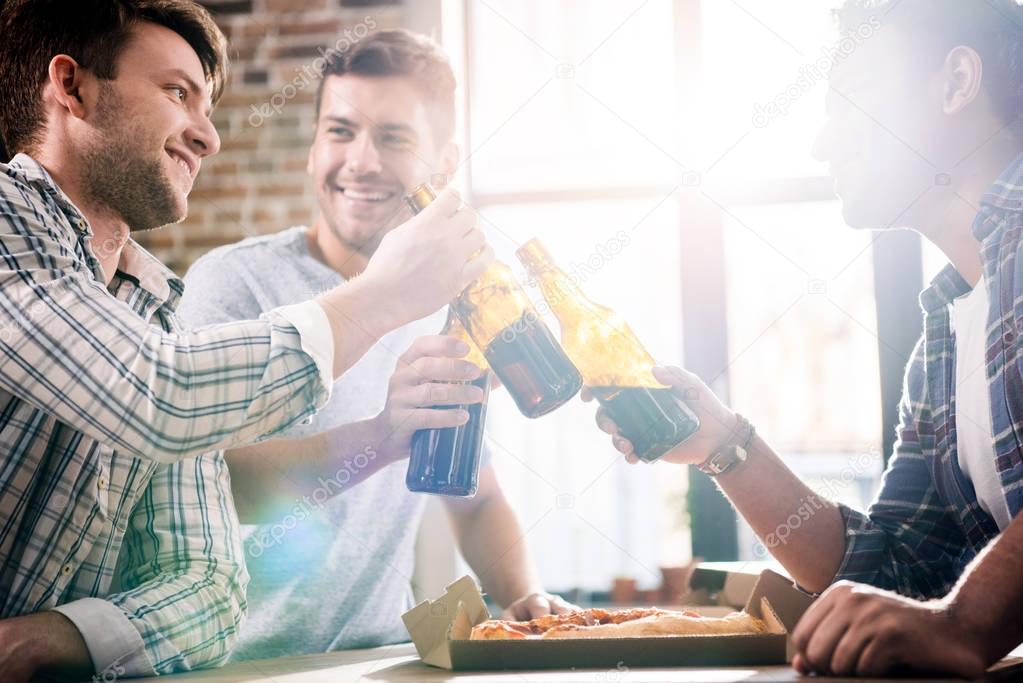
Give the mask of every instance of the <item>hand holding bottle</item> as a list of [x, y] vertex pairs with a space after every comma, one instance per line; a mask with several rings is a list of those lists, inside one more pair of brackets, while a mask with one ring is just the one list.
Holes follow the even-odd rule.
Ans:
[[[736, 427], [736, 417], [697, 376], [678, 367], [657, 366], [653, 369], [654, 379], [670, 387], [676, 398], [684, 401], [700, 420], [700, 427], [694, 435], [665, 454], [663, 460], [680, 464], [701, 464], [725, 443]], [[603, 431], [611, 435], [615, 448], [624, 454], [630, 463], [640, 462], [634, 453], [633, 444], [619, 433], [618, 427], [611, 418], [605, 408], [601, 406], [596, 413], [597, 426]], [[588, 388], [584, 388], [582, 396], [584, 401], [592, 401], [594, 397]]]
[[449, 309], [447, 320], [439, 338], [449, 340], [446, 344], [458, 353], [464, 360], [450, 362], [463, 367], [459, 371], [448, 373], [461, 389], [451, 392], [450, 398], [455, 399], [461, 396], [472, 396], [472, 402], [449, 401], [444, 404], [449, 412], [458, 414], [458, 421], [451, 424], [422, 429], [411, 435], [410, 460], [405, 484], [410, 491], [460, 497], [473, 497], [478, 489], [484, 430], [491, 373], [485, 359], [455, 315], [453, 310]]
[[380, 433], [380, 440], [390, 459], [397, 460], [408, 456], [413, 435], [417, 430], [455, 427], [465, 423], [470, 415], [463, 409], [448, 409], [443, 406], [459, 406], [477, 404], [483, 400], [485, 392], [470, 382], [480, 377], [481, 369], [463, 358], [471, 351], [467, 343], [456, 338], [440, 334], [419, 337], [399, 359], [396, 369], [389, 382], [386, 405], [376, 419]]
[[480, 276], [493, 261], [494, 255], [476, 221], [473, 211], [462, 208], [459, 194], [451, 188], [441, 193], [433, 203], [411, 219], [390, 232], [384, 237], [359, 280], [373, 283], [380, 302], [393, 310], [397, 326], [422, 318], [440, 309]]
[[[517, 281], [509, 267], [498, 261], [492, 261], [479, 279], [471, 283], [452, 303], [452, 310], [469, 337], [483, 354], [489, 366], [501, 381], [525, 417], [536, 418], [555, 410], [577, 394], [582, 385], [582, 378], [533, 307], [528, 296]], [[415, 212], [432, 211], [439, 199], [430, 185], [424, 184], [414, 189], [406, 198], [406, 203]]]
[[618, 439], [626, 438], [630, 443], [630, 453], [640, 460], [653, 462], [695, 435], [700, 425], [699, 417], [651, 374], [656, 362], [631, 328], [615, 311], [591, 301], [571, 277], [555, 263], [548, 250], [534, 237], [515, 252], [537, 285], [560, 324], [563, 347], [582, 375], [588, 395], [601, 403], [603, 416], [613, 418]]

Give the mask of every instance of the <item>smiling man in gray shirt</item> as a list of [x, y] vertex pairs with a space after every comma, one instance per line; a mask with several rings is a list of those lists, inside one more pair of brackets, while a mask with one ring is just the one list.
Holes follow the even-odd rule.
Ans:
[[[241, 634], [234, 658], [247, 659], [380, 645], [409, 639], [399, 617], [411, 604], [414, 541], [426, 499], [406, 491], [404, 476], [412, 433], [419, 428], [453, 426], [467, 419], [464, 411], [442, 410], [432, 406], [479, 402], [483, 393], [473, 386], [448, 383], [476, 377], [479, 369], [461, 359], [469, 351], [462, 342], [436, 334], [443, 324], [443, 313], [404, 326], [381, 339], [334, 387], [331, 401], [311, 424], [290, 431], [288, 438], [227, 452], [239, 515], [246, 526], [246, 558], [250, 573], [248, 622]], [[327, 62], [317, 98], [317, 124], [308, 164], [320, 211], [314, 224], [220, 248], [199, 260], [188, 273], [181, 315], [192, 326], [253, 317], [274, 307], [306, 299], [360, 274], [386, 233], [405, 216], [401, 197], [422, 181], [454, 173], [459, 152], [453, 141], [455, 80], [445, 56], [432, 41], [403, 30], [377, 31]], [[459, 546], [488, 593], [516, 619], [569, 610], [567, 603], [542, 591], [521, 539], [522, 531], [489, 465], [484, 463], [475, 499], [446, 499]]]

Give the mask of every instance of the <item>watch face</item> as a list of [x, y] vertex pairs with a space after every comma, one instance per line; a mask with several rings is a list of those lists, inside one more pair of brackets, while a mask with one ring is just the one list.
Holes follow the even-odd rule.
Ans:
[[711, 457], [701, 469], [701, 470], [710, 475], [715, 476], [719, 475], [729, 470], [737, 464], [746, 460], [747, 456], [746, 450], [739, 446], [734, 445], [730, 445], [725, 447]]

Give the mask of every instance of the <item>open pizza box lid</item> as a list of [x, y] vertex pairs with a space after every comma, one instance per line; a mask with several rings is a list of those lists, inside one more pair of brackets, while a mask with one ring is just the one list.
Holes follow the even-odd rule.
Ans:
[[[765, 570], [772, 569], [762, 562], [704, 562], [697, 565], [694, 569], [688, 583], [689, 589], [677, 602], [682, 606], [695, 609], [705, 616], [720, 617], [745, 607]], [[791, 630], [791, 624], [787, 624]]]
[[724, 666], [782, 664], [790, 660], [788, 633], [810, 602], [810, 597], [795, 589], [790, 580], [768, 570], [759, 577], [745, 605], [746, 611], [767, 623], [768, 633], [758, 634], [705, 635], [587, 639], [468, 640], [472, 626], [491, 618], [478, 587], [472, 578], [465, 576], [452, 583], [438, 600], [423, 602], [404, 614], [403, 619], [419, 655], [425, 664], [453, 670], [600, 668], [612, 669], [624, 666]]

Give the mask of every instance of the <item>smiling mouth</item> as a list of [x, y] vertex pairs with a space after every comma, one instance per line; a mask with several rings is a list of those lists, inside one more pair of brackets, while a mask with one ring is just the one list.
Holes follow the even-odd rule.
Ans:
[[371, 203], [383, 203], [392, 199], [397, 194], [392, 191], [373, 191], [357, 190], [353, 188], [337, 187], [335, 189], [343, 194], [345, 198], [357, 201]]
[[192, 173], [190, 168], [188, 162], [178, 155], [176, 153], [168, 151], [167, 154], [182, 170], [190, 183], [192, 182]]

